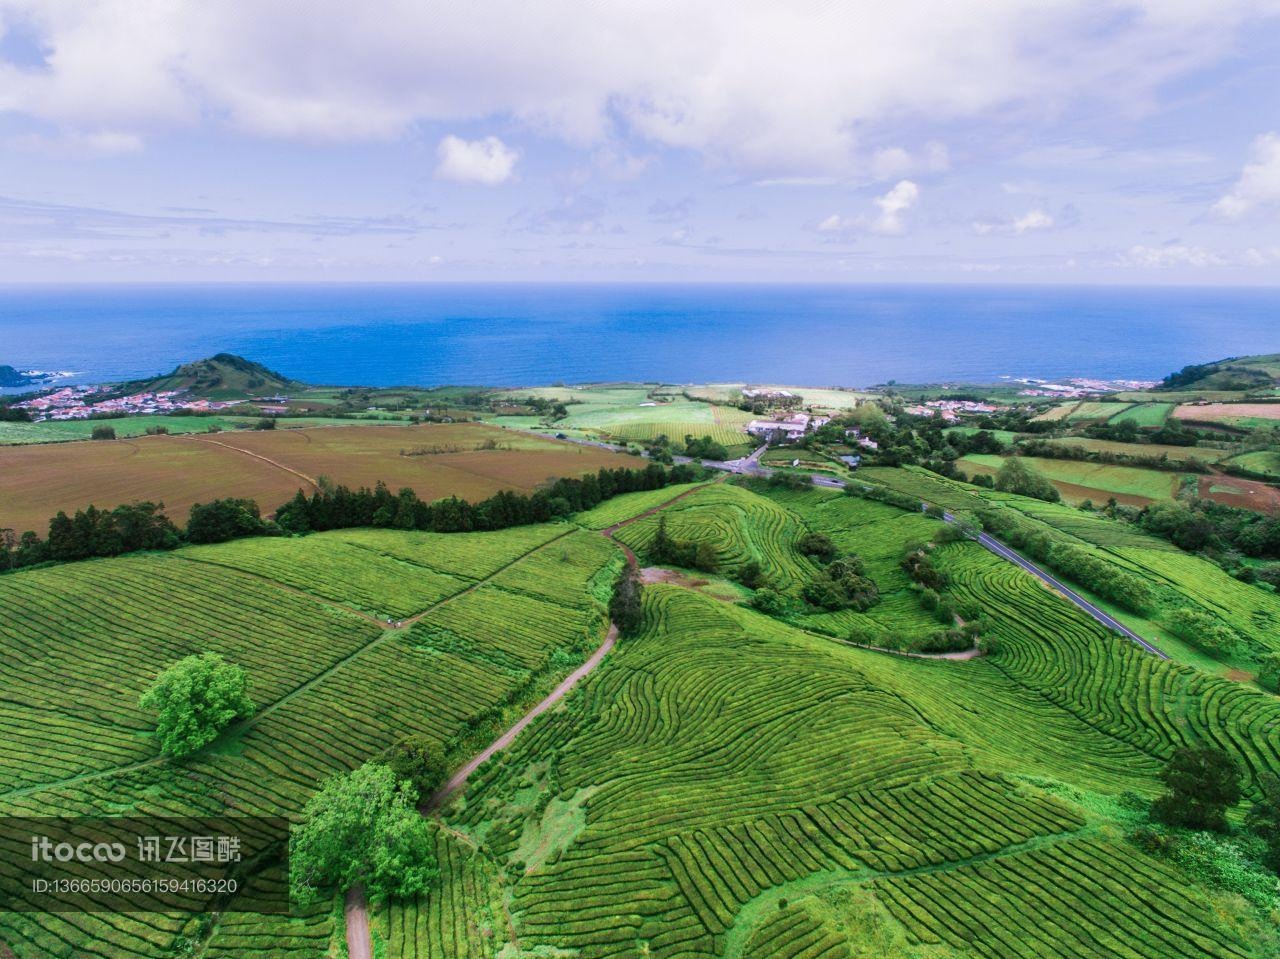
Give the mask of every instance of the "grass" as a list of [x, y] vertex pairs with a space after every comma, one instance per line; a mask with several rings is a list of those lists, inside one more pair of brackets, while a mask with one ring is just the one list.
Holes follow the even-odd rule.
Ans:
[[1033, 421], [1065, 421], [1072, 417], [1078, 408], [1082, 405], [1080, 401], [1069, 401], [1051, 407], [1033, 417]]
[[[1176, 491], [1177, 474], [1143, 468], [1069, 460], [1061, 460], [1027, 457], [1026, 461], [1055, 484], [1066, 500], [1076, 503], [1088, 498], [1100, 504], [1113, 496], [1120, 502], [1139, 503], [1171, 499]], [[969, 454], [956, 461], [962, 471], [995, 475], [1003, 461], [1001, 457], [988, 454]]]
[[1209, 403], [1178, 406], [1172, 415], [1181, 420], [1214, 423], [1221, 423], [1251, 428], [1274, 427], [1280, 419], [1280, 403]]
[[[145, 436], [148, 429], [161, 428], [174, 435], [207, 433], [212, 428], [223, 431], [252, 429], [262, 417], [222, 415], [196, 416], [140, 415], [104, 420], [72, 420], [31, 423], [0, 422], [0, 445], [14, 445], [89, 440], [94, 427], [109, 425], [120, 438]], [[288, 417], [277, 420], [277, 429], [295, 429], [319, 426], [404, 425], [404, 419], [368, 413], [357, 418], [313, 416]]]
[[1155, 428], [1162, 425], [1174, 408], [1174, 403], [1153, 402], [1139, 404], [1126, 408], [1109, 418], [1107, 422], [1113, 424], [1131, 422], [1140, 427], [1147, 428]]
[[[985, 431], [991, 433], [997, 440], [1006, 445], [1012, 445], [1018, 438], [1020, 434], [1013, 431], [996, 429]], [[944, 435], [953, 435], [969, 436], [981, 431], [979, 427], [965, 426], [944, 428]]]
[[1246, 469], [1254, 473], [1262, 474], [1272, 478], [1280, 479], [1280, 451], [1270, 450], [1261, 450], [1241, 454], [1231, 458], [1228, 462], [1232, 465]]
[[1207, 463], [1215, 463], [1230, 455], [1230, 451], [1207, 447], [1190, 447], [1143, 443], [1129, 443], [1080, 437], [1064, 437], [1051, 440], [1054, 445], [1084, 448], [1089, 451], [1129, 457], [1155, 457], [1166, 456], [1171, 460], [1187, 460], [1192, 459]]
[[[152, 436], [133, 439], [0, 448], [0, 525], [43, 533], [57, 510], [71, 511], [92, 504], [105, 508], [141, 500], [163, 501], [170, 516], [183, 523], [192, 504], [230, 495], [255, 499], [266, 514], [321, 476], [354, 487], [385, 481], [392, 490], [411, 486], [426, 501], [454, 494], [475, 501], [503, 489], [531, 490], [552, 477], [569, 476], [632, 464], [611, 453], [475, 423], [371, 428], [360, 426], [226, 433], [209, 436]], [[435, 449], [442, 451], [423, 455], [401, 455]], [[491, 443], [497, 449], [477, 449]]]
[[1078, 404], [1067, 417], [1069, 422], [1074, 423], [1101, 421], [1109, 421], [1131, 409], [1128, 405], [1114, 402], [1094, 401], [1085, 401]]

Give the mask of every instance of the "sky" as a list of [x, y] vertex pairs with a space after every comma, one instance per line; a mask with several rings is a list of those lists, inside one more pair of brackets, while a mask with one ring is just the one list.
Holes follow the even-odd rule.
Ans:
[[595, 0], [337, 3], [332, 0], [0, 0], [0, 282], [165, 281], [394, 281], [929, 282], [1280, 285], [1280, 2], [1036, 0]]

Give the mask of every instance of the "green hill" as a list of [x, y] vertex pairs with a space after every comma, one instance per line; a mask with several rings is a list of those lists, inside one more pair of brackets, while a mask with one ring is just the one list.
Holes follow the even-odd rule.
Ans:
[[1156, 390], [1235, 390], [1250, 391], [1280, 386], [1280, 353], [1240, 357], [1232, 357], [1204, 364], [1189, 365], [1165, 377]]
[[262, 365], [233, 354], [220, 353], [212, 357], [180, 365], [170, 374], [148, 380], [141, 384], [143, 389], [158, 391], [165, 390], [186, 390], [196, 395], [217, 400], [225, 400], [275, 394], [299, 388], [304, 385]]
[[0, 365], [0, 388], [17, 388], [43, 384], [48, 378], [43, 376], [32, 376], [7, 365]]

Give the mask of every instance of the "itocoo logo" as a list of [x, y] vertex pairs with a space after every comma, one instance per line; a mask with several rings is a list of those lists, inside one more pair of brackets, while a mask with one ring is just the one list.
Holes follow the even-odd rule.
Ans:
[[44, 862], [66, 862], [75, 861], [83, 863], [94, 862], [120, 862], [126, 857], [126, 851], [124, 844], [116, 842], [110, 843], [101, 842], [97, 843], [85, 842], [74, 844], [66, 842], [54, 843], [46, 836], [33, 836], [31, 842], [31, 861]]

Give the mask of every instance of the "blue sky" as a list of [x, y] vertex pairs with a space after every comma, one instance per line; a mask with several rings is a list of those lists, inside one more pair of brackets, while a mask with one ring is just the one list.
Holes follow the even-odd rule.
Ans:
[[1144, 3], [736, 0], [429, 4], [388, 0], [375, 4], [160, 0], [0, 0], [0, 281], [415, 280], [949, 282], [1280, 284], [1280, 3], [1165, 0]]

